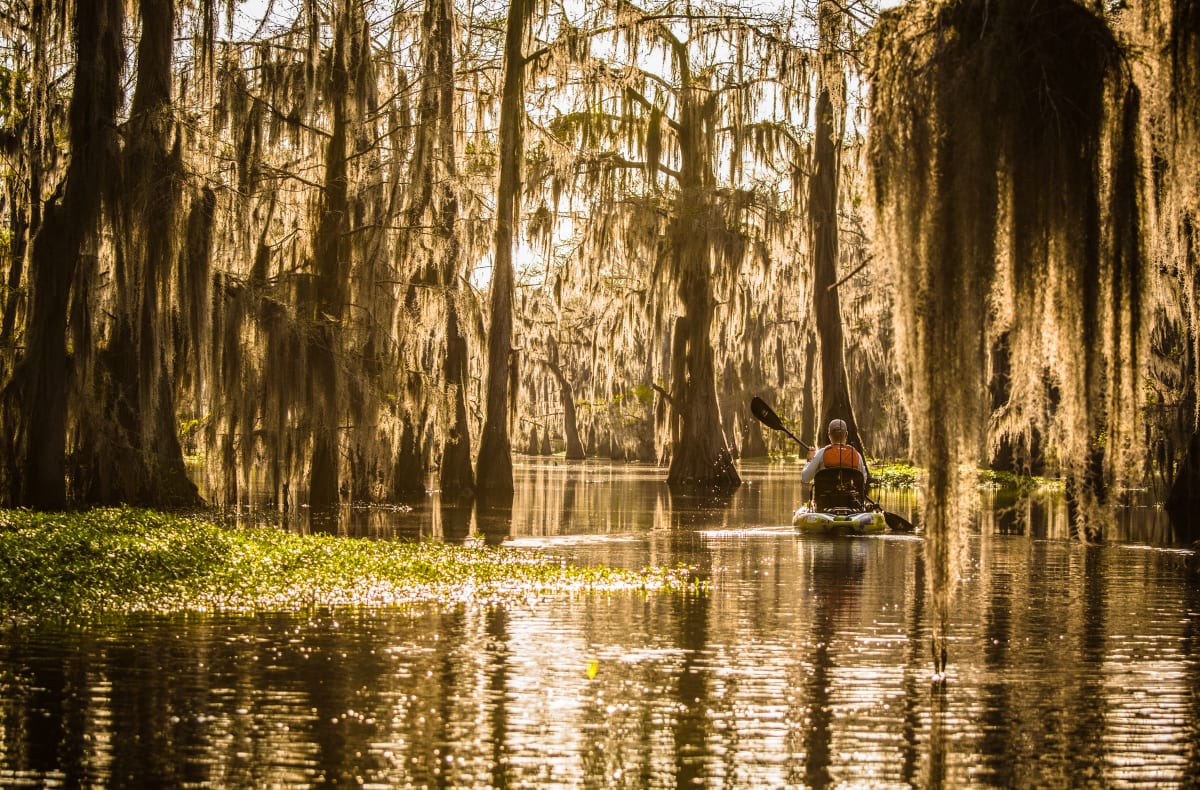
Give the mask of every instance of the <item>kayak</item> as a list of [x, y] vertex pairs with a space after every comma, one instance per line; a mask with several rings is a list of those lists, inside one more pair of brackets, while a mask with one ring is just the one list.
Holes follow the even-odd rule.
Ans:
[[797, 531], [819, 533], [850, 534], [874, 534], [888, 531], [888, 526], [884, 513], [879, 511], [857, 512], [840, 510], [829, 512], [822, 512], [803, 507], [795, 511], [792, 522]]

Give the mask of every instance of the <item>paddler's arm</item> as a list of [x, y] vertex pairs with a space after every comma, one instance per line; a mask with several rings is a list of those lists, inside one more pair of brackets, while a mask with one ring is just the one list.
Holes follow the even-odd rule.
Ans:
[[809, 459], [801, 474], [801, 481], [804, 483], [811, 483], [816, 474], [823, 466], [823, 461], [824, 447], [819, 451], [809, 447], [808, 454]]

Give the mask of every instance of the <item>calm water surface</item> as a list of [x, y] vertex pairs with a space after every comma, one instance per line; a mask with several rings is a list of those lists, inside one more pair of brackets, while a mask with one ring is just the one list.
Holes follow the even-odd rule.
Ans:
[[[407, 513], [351, 508], [337, 529], [365, 538], [484, 539], [546, 549], [580, 562], [628, 566], [687, 563], [711, 582], [707, 594], [547, 597], [506, 607], [456, 606], [279, 614], [119, 618], [83, 629], [48, 626], [0, 629], [0, 786], [269, 787], [349, 786], [386, 787], [1194, 787], [1200, 785], [1200, 585], [1185, 570], [1189, 556], [1153, 508], [1130, 511], [1094, 545], [1072, 539], [1062, 507], [1052, 499], [993, 503], [968, 541], [970, 555], [956, 599], [948, 683], [933, 686], [921, 537], [840, 538], [799, 535], [787, 524], [800, 495], [795, 464], [743, 464], [746, 485], [724, 504], [670, 497], [661, 468], [551, 463], [521, 465], [512, 517], [482, 519], [432, 502]], [[884, 496], [884, 506], [908, 516], [910, 502]]]

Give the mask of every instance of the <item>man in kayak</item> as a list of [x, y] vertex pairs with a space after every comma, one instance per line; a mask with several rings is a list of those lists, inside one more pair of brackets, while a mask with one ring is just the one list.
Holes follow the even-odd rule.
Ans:
[[828, 468], [846, 468], [857, 469], [862, 473], [864, 482], [867, 477], [867, 468], [861, 454], [852, 446], [848, 444], [848, 427], [843, 419], [834, 419], [829, 423], [828, 434], [830, 444], [818, 450], [808, 448], [808, 461], [801, 473], [802, 483], [811, 483], [820, 470]]

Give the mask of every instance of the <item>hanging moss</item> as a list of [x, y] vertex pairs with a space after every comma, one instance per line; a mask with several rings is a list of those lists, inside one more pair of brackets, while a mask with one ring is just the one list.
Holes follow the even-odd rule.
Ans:
[[[929, 468], [923, 504], [931, 587], [938, 623], [945, 623], [974, 492], [966, 472], [986, 455], [990, 440], [1038, 431], [1067, 481], [1081, 523], [1096, 524], [1107, 487], [1128, 475], [1130, 451], [1138, 436], [1136, 384], [1143, 350], [1143, 264], [1140, 245], [1136, 137], [1131, 124], [1137, 101], [1116, 42], [1101, 18], [1070, 0], [1015, 0], [1004, 3], [965, 0], [938, 4], [912, 4], [883, 16], [873, 41], [870, 161], [881, 249], [897, 291], [897, 330], [912, 427], [913, 452]], [[1007, 341], [1011, 378], [1007, 401], [993, 410], [987, 394], [989, 347]]]
[[[930, 504], [940, 511], [954, 490], [952, 466], [978, 459], [991, 435], [1045, 425], [1059, 463], [1083, 497], [1102, 498], [1105, 485], [1123, 474], [1122, 461], [1136, 427], [1127, 397], [1143, 342], [1141, 320], [1143, 286], [1135, 141], [1131, 124], [1137, 105], [1115, 41], [1101, 19], [1071, 1], [994, 4], [973, 1], [914, 6], [885, 16], [875, 35], [871, 157], [882, 247], [900, 292], [900, 339], [908, 365], [906, 384], [913, 411], [915, 448], [934, 455]], [[986, 350], [1003, 337], [1012, 351], [1013, 385], [999, 416], [1017, 415], [1019, 420], [988, 422]], [[1046, 376], [1059, 401], [1047, 398]], [[1098, 456], [1102, 477], [1092, 473]], [[942, 521], [950, 510], [931, 515]]]
[[187, 475], [177, 434], [173, 320], [179, 308], [175, 300], [177, 252], [184, 229], [181, 186], [185, 179], [171, 96], [171, 70], [175, 24], [173, 3], [160, 0], [143, 0], [139, 5], [141, 33], [137, 51], [136, 83], [122, 151], [120, 189], [109, 196], [115, 276], [110, 287], [100, 289], [105, 295], [104, 310], [97, 311], [99, 354], [86, 353], [90, 344], [78, 344], [80, 367], [94, 366], [83, 374], [92, 390], [79, 399], [71, 475], [75, 501], [91, 503], [124, 503], [186, 507], [200, 503], [197, 488]]
[[1147, 200], [1152, 221], [1148, 229], [1159, 286], [1154, 340], [1155, 364], [1147, 383], [1153, 413], [1150, 435], [1159, 478], [1166, 478], [1170, 489], [1166, 505], [1182, 535], [1195, 536], [1195, 513], [1200, 505], [1200, 467], [1196, 450], [1200, 441], [1200, 363], [1200, 321], [1200, 269], [1200, 130], [1195, 120], [1200, 114], [1200, 4], [1192, 0], [1149, 0], [1133, 5], [1122, 17], [1122, 30], [1141, 54], [1134, 72], [1146, 100], [1140, 123], [1148, 151]]

